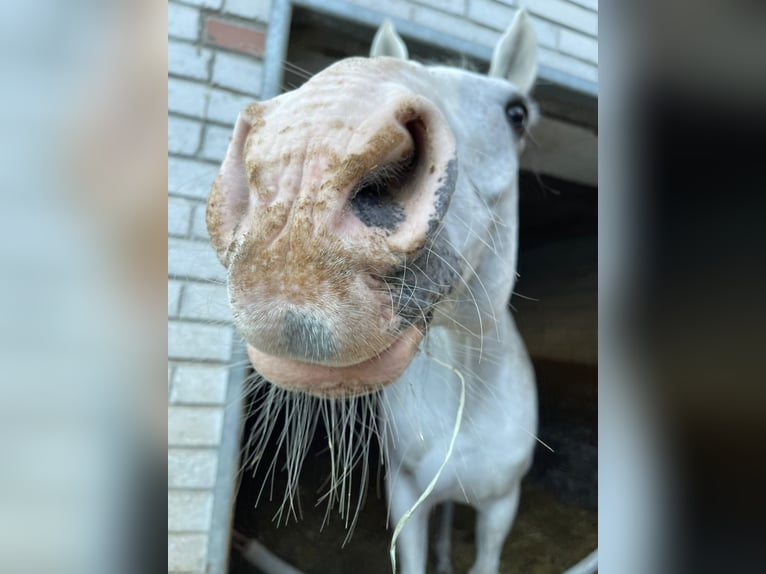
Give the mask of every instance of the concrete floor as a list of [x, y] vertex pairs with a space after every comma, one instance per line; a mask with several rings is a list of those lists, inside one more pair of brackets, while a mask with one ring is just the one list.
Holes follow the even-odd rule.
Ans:
[[[597, 545], [596, 367], [536, 362], [540, 403], [540, 438], [555, 449], [555, 454], [539, 447], [531, 470], [523, 484], [520, 507], [514, 527], [506, 542], [502, 556], [501, 573], [560, 573], [590, 553]], [[322, 458], [309, 455], [302, 478], [301, 501], [303, 520], [278, 527], [270, 521], [278, 505], [264, 500], [254, 509], [254, 502], [263, 477], [244, 476], [238, 494], [234, 528], [244, 536], [256, 538], [272, 551], [307, 574], [390, 574], [388, 552], [391, 532], [387, 530], [385, 501], [377, 495], [376, 475], [377, 459], [373, 453], [373, 469], [364, 508], [351, 541], [341, 549], [345, 533], [341, 519], [334, 519], [320, 532], [324, 511], [324, 506], [314, 507], [316, 493], [326, 476]], [[462, 574], [470, 568], [474, 554], [473, 531], [474, 511], [458, 504], [455, 514], [452, 557], [455, 574]], [[257, 571], [232, 549], [230, 574], [251, 574]]]

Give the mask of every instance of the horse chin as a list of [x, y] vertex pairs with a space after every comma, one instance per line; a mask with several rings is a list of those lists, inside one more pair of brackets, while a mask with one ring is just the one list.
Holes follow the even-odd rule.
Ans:
[[421, 329], [414, 326], [408, 328], [388, 347], [372, 358], [350, 365], [341, 367], [316, 364], [278, 357], [263, 352], [247, 344], [248, 355], [253, 365], [260, 375], [275, 385], [284, 389], [322, 397], [339, 398], [369, 394], [393, 382], [399, 378], [411, 361], [423, 336]]

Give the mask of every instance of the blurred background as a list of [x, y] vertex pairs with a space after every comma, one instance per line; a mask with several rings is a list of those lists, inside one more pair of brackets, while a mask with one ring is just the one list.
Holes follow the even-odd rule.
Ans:
[[38, 1], [0, 4], [0, 67], [3, 77], [0, 99], [0, 194], [0, 267], [0, 572], [114, 573], [151, 571], [158, 559], [164, 563], [164, 497], [155, 485], [165, 483], [165, 389], [160, 385], [166, 342], [162, 306], [164, 291], [156, 280], [167, 273], [164, 253], [166, 149], [166, 15], [164, 7], [148, 2]]

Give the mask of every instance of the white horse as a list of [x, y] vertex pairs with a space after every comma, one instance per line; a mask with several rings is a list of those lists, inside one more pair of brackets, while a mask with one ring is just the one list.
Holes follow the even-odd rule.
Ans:
[[453, 500], [477, 508], [476, 559], [470, 574], [497, 574], [502, 547], [517, 512], [521, 480], [531, 465], [537, 422], [536, 388], [530, 360], [507, 307], [514, 286], [517, 255], [518, 161], [534, 109], [528, 95], [536, 76], [536, 39], [525, 12], [520, 11], [495, 47], [488, 76], [450, 67], [426, 66], [408, 60], [407, 47], [388, 22], [377, 32], [369, 58], [350, 58], [333, 65], [293, 92], [248, 107], [240, 114], [228, 152], [208, 201], [207, 224], [214, 248], [228, 271], [230, 300], [236, 325], [245, 339], [252, 365], [273, 387], [261, 408], [256, 448], [272, 433], [275, 409], [292, 404], [291, 429], [281, 431], [288, 453], [288, 498], [292, 496], [307, 442], [320, 412], [331, 429], [328, 441], [334, 461], [329, 500], [341, 498], [349, 467], [367, 447], [350, 427], [359, 401], [367, 406], [365, 426], [379, 435], [387, 465], [387, 495], [401, 573], [425, 574], [428, 551], [427, 529], [430, 511], [438, 504], [446, 504], [436, 550], [438, 573], [451, 572], [449, 534]]

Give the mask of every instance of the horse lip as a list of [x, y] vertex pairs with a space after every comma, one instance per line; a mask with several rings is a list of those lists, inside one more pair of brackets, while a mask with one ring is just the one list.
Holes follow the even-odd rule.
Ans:
[[388, 347], [376, 356], [352, 365], [341, 367], [324, 366], [295, 360], [279, 358], [265, 353], [248, 344], [247, 349], [250, 360], [260, 375], [274, 384], [291, 391], [298, 391], [322, 397], [343, 397], [367, 394], [392, 383], [399, 378], [409, 364], [416, 351], [423, 334], [419, 328], [411, 327], [406, 330]]

